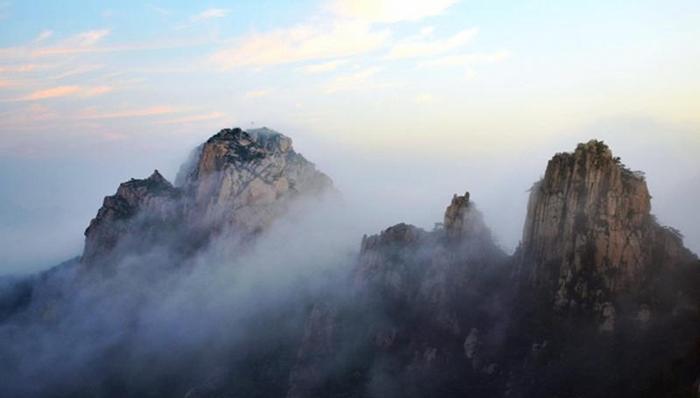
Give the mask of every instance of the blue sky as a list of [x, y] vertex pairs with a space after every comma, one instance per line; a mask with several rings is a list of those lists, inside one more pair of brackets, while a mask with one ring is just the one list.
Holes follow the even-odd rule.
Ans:
[[[378, 211], [377, 228], [404, 220], [423, 225], [439, 220], [445, 198], [469, 188], [485, 191], [484, 211], [507, 249], [517, 245], [527, 186], [539, 176], [550, 153], [571, 148], [577, 141], [595, 137], [609, 140], [632, 167], [646, 170], [656, 199], [654, 205], [662, 220], [681, 227], [695, 249], [700, 248], [700, 233], [690, 226], [700, 223], [696, 216], [688, 217], [680, 203], [699, 201], [697, 156], [700, 151], [700, 3], [696, 1], [552, 1], [383, 0], [164, 2], [0, 1], [0, 217], [8, 221], [0, 229], [6, 249], [0, 257], [0, 271], [41, 267], [80, 251], [83, 230], [104, 196], [113, 192], [120, 180], [147, 175], [156, 167], [172, 178], [189, 150], [221, 127], [267, 125], [293, 137], [297, 148], [333, 176], [346, 195], [363, 202], [394, 203], [400, 198], [405, 207]], [[45, 250], [20, 244], [38, 235]]]

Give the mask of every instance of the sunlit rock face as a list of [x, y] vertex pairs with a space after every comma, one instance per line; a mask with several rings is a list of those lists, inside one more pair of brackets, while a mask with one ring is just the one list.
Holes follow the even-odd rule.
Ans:
[[244, 238], [262, 230], [284, 213], [295, 199], [305, 196], [317, 196], [333, 191], [332, 181], [301, 155], [294, 151], [291, 139], [277, 132], [264, 128], [247, 131], [236, 128], [222, 130], [198, 148], [193, 162], [183, 167], [180, 187], [175, 187], [156, 171], [147, 179], [131, 181], [121, 184], [116, 194], [105, 198], [102, 206], [86, 231], [86, 243], [82, 261], [88, 263], [107, 258], [119, 247], [131, 252], [154, 247], [161, 243], [183, 241], [181, 246], [188, 246], [191, 251], [212, 236], [225, 232]]
[[549, 162], [543, 179], [532, 187], [520, 253], [522, 257], [522, 277], [531, 285], [551, 294], [554, 306], [559, 309], [593, 309], [606, 314], [608, 330], [613, 310], [607, 303], [615, 298], [616, 294], [634, 292], [649, 286], [658, 273], [676, 268], [681, 264], [692, 260], [693, 256], [682, 244], [681, 238], [671, 229], [659, 226], [651, 214], [650, 196], [643, 174], [626, 169], [603, 142], [591, 141], [579, 145], [573, 153], [561, 153], [554, 156]]
[[246, 131], [237, 128], [222, 130], [211, 138], [201, 147], [198, 160], [191, 171], [187, 171], [183, 187], [191, 201], [187, 203], [187, 222], [218, 228], [232, 225], [245, 231], [254, 232], [266, 226], [284, 212], [290, 200], [302, 195], [317, 195], [333, 188], [329, 177], [317, 170], [313, 164], [294, 151], [291, 139], [275, 131], [264, 128]]

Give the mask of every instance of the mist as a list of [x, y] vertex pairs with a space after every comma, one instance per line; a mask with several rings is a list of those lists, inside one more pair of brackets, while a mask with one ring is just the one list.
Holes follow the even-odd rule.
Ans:
[[[277, 221], [251, 244], [236, 244], [235, 233], [224, 233], [185, 264], [166, 250], [157, 248], [139, 255], [130, 254], [126, 247], [121, 261], [106, 276], [99, 269], [86, 275], [76, 267], [60, 267], [39, 278], [28, 308], [0, 326], [3, 383], [0, 392], [9, 396], [57, 396], [88, 391], [94, 394], [118, 394], [122, 391], [140, 395], [155, 391], [185, 394], [225, 375], [239, 396], [248, 396], [252, 388], [243, 369], [251, 364], [245, 361], [263, 352], [271, 355], [287, 349], [298, 339], [309, 307], [320, 293], [332, 297], [355, 258], [363, 226], [357, 223], [358, 211], [338, 203], [335, 197], [296, 203], [289, 215]], [[294, 363], [295, 351], [283, 353], [281, 372]]]

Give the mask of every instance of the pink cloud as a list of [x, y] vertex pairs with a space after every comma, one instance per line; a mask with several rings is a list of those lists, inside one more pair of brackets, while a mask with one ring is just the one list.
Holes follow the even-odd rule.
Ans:
[[60, 86], [42, 90], [35, 91], [24, 97], [18, 100], [31, 101], [40, 100], [53, 98], [73, 96], [91, 97], [107, 93], [113, 90], [113, 88], [109, 86], [76, 86], [73, 85], [69, 86]]

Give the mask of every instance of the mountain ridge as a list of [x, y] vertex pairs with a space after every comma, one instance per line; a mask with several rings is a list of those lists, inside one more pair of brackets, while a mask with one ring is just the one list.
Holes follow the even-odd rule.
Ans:
[[[332, 279], [300, 281], [269, 308], [256, 306], [272, 297], [249, 292], [250, 309], [218, 298], [259, 271], [233, 261], [240, 257], [254, 263], [256, 244], [300, 203], [329, 196], [332, 211], [341, 212], [332, 180], [294, 150], [290, 138], [267, 128], [249, 130], [223, 129], [199, 146], [172, 185], [156, 170], [146, 179], [130, 179], [105, 200], [87, 229], [83, 257], [0, 290], [0, 338], [0, 353], [11, 359], [0, 366], [15, 382], [0, 387], [0, 392], [15, 396], [70, 396], [96, 390], [100, 396], [182, 396], [393, 397], [457, 396], [512, 397], [563, 396], [700, 396], [700, 263], [673, 229], [658, 225], [651, 212], [650, 195], [643, 176], [626, 168], [601, 140], [579, 144], [573, 152], [556, 154], [548, 163], [544, 177], [532, 187], [521, 244], [511, 256], [497, 245], [470, 192], [452, 197], [441, 222], [431, 231], [400, 223], [363, 238], [347, 268], [334, 269]], [[57, 376], [23, 371], [33, 361], [18, 349], [35, 344], [34, 335], [52, 343], [58, 335], [70, 335], [79, 345], [84, 337], [107, 339], [106, 348], [95, 348], [90, 358], [104, 368], [86, 370], [80, 361]], [[172, 324], [186, 330], [154, 355], [151, 332], [162, 337]], [[201, 328], [178, 313], [191, 305], [178, 294], [196, 302], [189, 315], [202, 322], [213, 316], [214, 322]], [[161, 309], [160, 301], [170, 297], [172, 288], [176, 298], [174, 308]], [[132, 372], [144, 360], [153, 367], [137, 377]], [[104, 308], [120, 307], [114, 320], [101, 316]], [[310, 252], [322, 250], [311, 237], [302, 241]], [[264, 246], [270, 251], [284, 250], [280, 241]], [[29, 387], [39, 374], [48, 380]], [[143, 320], [142, 307], [152, 309]], [[230, 315], [242, 310], [245, 319]], [[70, 374], [91, 375], [74, 380]], [[218, 358], [213, 363], [201, 351]], [[212, 285], [225, 290], [208, 292]], [[224, 261], [218, 268], [207, 263]]]

